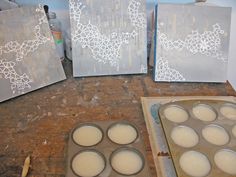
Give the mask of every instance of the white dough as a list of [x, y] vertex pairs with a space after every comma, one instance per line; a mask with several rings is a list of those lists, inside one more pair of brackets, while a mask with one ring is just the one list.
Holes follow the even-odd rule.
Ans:
[[180, 160], [179, 159], [180, 166], [185, 173], [193, 177], [204, 177], [208, 175], [211, 169], [211, 166], [209, 161], [207, 157], [203, 154], [199, 152], [195, 151], [188, 151], [181, 155]]
[[212, 109], [211, 107], [206, 105], [200, 104], [201, 105], [194, 106], [192, 110], [193, 113], [195, 117], [203, 121], [211, 121], [215, 120], [217, 115], [216, 114]]
[[119, 173], [125, 175], [131, 175], [137, 173], [142, 169], [143, 165], [143, 161], [141, 157], [135, 152], [131, 150], [123, 150], [119, 152], [118, 152], [113, 156], [111, 160], [111, 164], [113, 168], [114, 169]]
[[229, 104], [229, 106], [225, 105], [227, 106], [224, 106], [220, 108], [220, 112], [227, 118], [232, 120], [236, 120], [236, 106], [232, 106], [234, 105], [230, 106]]
[[133, 126], [126, 124], [119, 123], [111, 127], [108, 131], [108, 137], [114, 142], [118, 144], [129, 144], [133, 142], [137, 137], [138, 136], [137, 133], [136, 129]]
[[185, 126], [180, 126], [176, 127], [172, 130], [171, 135], [172, 140], [178, 145], [183, 147], [188, 148], [195, 146], [199, 142], [199, 138], [197, 134], [192, 128]]
[[167, 119], [173, 122], [179, 123], [184, 122], [189, 118], [187, 117], [189, 117], [187, 112], [183, 109], [177, 106], [171, 106], [167, 107], [164, 111], [164, 114]]
[[236, 125], [234, 125], [232, 129], [232, 132], [235, 138], [236, 138]]
[[219, 151], [215, 154], [214, 158], [215, 164], [216, 162], [217, 167], [226, 173], [233, 175], [236, 175], [236, 152], [235, 152], [231, 150], [225, 149]]
[[206, 140], [207, 141], [212, 144], [217, 145], [224, 145], [228, 143], [229, 141], [229, 136], [225, 129], [224, 128], [217, 125], [212, 124], [210, 125], [209, 125], [204, 128], [203, 127], [202, 134], [203, 136]]
[[84, 146], [91, 146], [95, 145], [101, 141], [103, 137], [103, 135], [100, 129], [94, 126], [86, 125], [84, 126], [82, 126], [76, 129], [73, 134], [73, 140], [78, 144]]
[[80, 176], [85, 177], [91, 177], [96, 176], [102, 172], [105, 167], [105, 163], [103, 158], [97, 153], [92, 151], [84, 151], [75, 156], [75, 157], [72, 162], [72, 168], [75, 173]]

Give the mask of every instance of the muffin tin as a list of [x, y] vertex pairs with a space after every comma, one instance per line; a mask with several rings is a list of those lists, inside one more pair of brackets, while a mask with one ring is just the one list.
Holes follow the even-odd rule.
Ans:
[[[159, 114], [161, 122], [167, 141], [175, 168], [176, 172], [179, 177], [187, 177], [192, 176], [188, 174], [181, 168], [180, 159], [185, 153], [192, 151], [200, 152], [202, 154], [207, 158], [210, 164], [211, 169], [208, 173], [202, 176], [213, 177], [219, 176], [222, 177], [229, 177], [236, 176], [236, 174], [228, 173], [218, 168], [215, 161], [218, 157], [215, 155], [223, 150], [226, 155], [229, 152], [236, 155], [236, 138], [233, 133], [236, 123], [236, 117], [232, 111], [236, 111], [236, 104], [231, 102], [210, 100], [185, 100], [183, 101], [177, 101], [168, 103], [161, 106], [159, 110]], [[185, 147], [181, 146], [182, 141], [174, 141], [172, 135], [172, 131], [177, 127], [186, 127], [192, 129], [198, 136], [198, 141], [193, 146]], [[217, 127], [216, 130], [210, 130], [212, 134], [217, 136], [213, 138], [213, 141], [217, 140], [217, 138], [226, 136], [226, 140], [222, 142], [219, 139], [218, 143], [212, 143], [212, 139], [207, 141], [206, 136], [209, 133], [205, 129], [210, 126]], [[186, 111], [188, 118], [178, 119], [178, 113], [184, 111]], [[164, 111], [172, 108], [181, 110], [179, 112], [173, 114], [170, 112]], [[229, 113], [231, 110], [231, 114], [226, 115], [222, 110], [223, 106], [227, 106]], [[174, 121], [173, 118], [167, 117], [171, 115], [176, 116], [178, 121]], [[201, 106], [197, 111], [193, 109], [197, 106]], [[218, 128], [223, 130], [224, 133], [219, 133]], [[205, 108], [210, 110], [209, 112], [205, 112]], [[204, 130], [204, 136], [202, 135]], [[182, 133], [183, 136], [186, 135]], [[183, 116], [185, 115], [181, 113]], [[208, 117], [206, 117], [208, 113]], [[193, 167], [197, 170], [197, 168]]]
[[[78, 173], [75, 168], [76, 165], [82, 168], [92, 168], [89, 166], [89, 162], [82, 163], [78, 161], [78, 157], [82, 153], [81, 158], [83, 162], [83, 152], [88, 153], [85, 155], [90, 155], [93, 162], [99, 162], [103, 160], [104, 168], [102, 164], [98, 169], [92, 169], [98, 172], [97, 173], [86, 175], [93, 177], [93, 176], [104, 177], [123, 177], [127, 176], [132, 177], [151, 177], [149, 169], [145, 151], [144, 144], [140, 136], [140, 133], [134, 124], [130, 122], [126, 121], [100, 121], [94, 122], [83, 123], [76, 126], [70, 133], [68, 145], [67, 160], [67, 166], [66, 177], [83, 177], [83, 173]], [[122, 134], [122, 130], [120, 135], [118, 132], [117, 137], [113, 133], [112, 137], [109, 132], [112, 128], [119, 129], [119, 126], [126, 126], [130, 128], [131, 134]], [[122, 163], [118, 163], [121, 169], [116, 167], [116, 161], [126, 157], [126, 153], [131, 154], [137, 162], [139, 168], [135, 169], [134, 163], [128, 159]], [[118, 136], [128, 136], [128, 141], [123, 143], [112, 140], [113, 138], [121, 138]], [[88, 127], [93, 132], [97, 132], [99, 136], [94, 136], [86, 131], [83, 130], [84, 127]], [[126, 172], [127, 165], [130, 165], [131, 172]], [[86, 141], [88, 137], [95, 140], [93, 144], [91, 141]], [[85, 133], [85, 136], [79, 135], [81, 132]], [[80, 140], [76, 139], [76, 137], [80, 137]], [[83, 138], [85, 141], [79, 141]], [[101, 132], [102, 137], [99, 137]], [[122, 164], [129, 163], [126, 165]], [[81, 129], [82, 131], [78, 130]], [[77, 164], [80, 163], [80, 165]]]

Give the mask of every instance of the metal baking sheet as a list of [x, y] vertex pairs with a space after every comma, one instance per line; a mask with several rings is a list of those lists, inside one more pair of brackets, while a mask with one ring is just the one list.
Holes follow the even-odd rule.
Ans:
[[[167, 141], [170, 151], [176, 172], [179, 177], [188, 176], [181, 168], [179, 163], [179, 159], [182, 154], [187, 151], [192, 150], [202, 153], [207, 156], [210, 162], [211, 166], [211, 170], [207, 177], [214, 177], [218, 176], [223, 177], [231, 177], [234, 175], [227, 174], [219, 169], [214, 162], [214, 156], [217, 151], [224, 149], [230, 149], [236, 152], [236, 139], [233, 135], [231, 130], [234, 124], [235, 126], [236, 121], [227, 118], [223, 116], [220, 112], [220, 107], [226, 104], [231, 104], [236, 105], [235, 103], [225, 101], [215, 100], [186, 100], [184, 101], [180, 101], [172, 102], [162, 105], [159, 110], [159, 114], [161, 122]], [[184, 148], [175, 144], [171, 137], [171, 132], [174, 127], [181, 126], [187, 126], [195, 130], [199, 137], [199, 142], [196, 146], [189, 148]], [[224, 128], [228, 133], [230, 138], [229, 142], [225, 145], [221, 146], [217, 146], [209, 143], [203, 138], [201, 130], [206, 126], [211, 124], [215, 124], [220, 126]], [[205, 122], [198, 119], [193, 115], [192, 110], [193, 106], [198, 104], [205, 104], [211, 106], [216, 112], [218, 117], [213, 121], [209, 122]], [[179, 123], [172, 122], [167, 119], [164, 114], [164, 110], [171, 105], [179, 106], [183, 108], [187, 111], [189, 115], [189, 119], [185, 122]]]
[[[80, 124], [76, 126], [75, 127], [70, 133], [67, 152], [67, 166], [66, 177], [79, 177], [72, 171], [71, 167], [71, 163], [74, 156], [79, 152], [85, 150], [94, 150], [103, 154], [105, 158], [106, 162], [106, 166], [102, 173], [97, 176], [100, 177], [123, 177], [126, 175], [122, 175], [118, 173], [113, 170], [110, 164], [110, 157], [112, 153], [121, 148], [129, 148], [127, 149], [133, 148], [137, 150], [142, 154], [144, 162], [144, 165], [141, 171], [137, 174], [131, 175], [127, 175], [130, 177], [151, 177], [149, 169], [148, 161], [147, 161], [145, 148], [144, 144], [140, 135], [141, 135], [135, 124], [131, 122], [127, 121], [98, 121], [94, 122], [89, 122]], [[103, 134], [103, 138], [101, 142], [96, 145], [90, 147], [86, 147], [80, 146], [75, 143], [73, 139], [73, 132], [79, 127], [84, 125], [94, 125], [98, 127], [102, 130]], [[132, 126], [136, 129], [138, 137], [136, 139], [133, 143], [126, 145], [120, 145], [113, 142], [108, 138], [107, 133], [108, 129], [114, 124], [120, 124], [118, 123], [124, 124], [128, 124]]]

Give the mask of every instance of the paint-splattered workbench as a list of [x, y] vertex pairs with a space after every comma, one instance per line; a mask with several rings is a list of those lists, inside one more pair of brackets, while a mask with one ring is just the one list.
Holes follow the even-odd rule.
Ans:
[[69, 131], [78, 123], [96, 120], [116, 120], [125, 119], [135, 122], [141, 131], [146, 145], [146, 149], [152, 174], [153, 177], [156, 177], [152, 155], [144, 120], [140, 100], [140, 96], [158, 96], [209, 95], [213, 96], [220, 95], [231, 95], [236, 96], [235, 92], [229, 83], [225, 84], [182, 83], [154, 83], [150, 75], [102, 77], [76, 78], [72, 77], [70, 60], [63, 63], [67, 74], [67, 80], [14, 99], [5, 102], [0, 104], [0, 176], [7, 177], [13, 177], [20, 176], [24, 160], [29, 154], [31, 157], [31, 168], [28, 176], [35, 177], [61, 177], [65, 176], [65, 171], [66, 149]]

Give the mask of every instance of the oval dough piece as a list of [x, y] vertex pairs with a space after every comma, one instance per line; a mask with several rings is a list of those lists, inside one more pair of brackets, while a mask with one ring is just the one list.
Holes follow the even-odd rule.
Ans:
[[102, 156], [97, 153], [98, 152], [90, 151], [85, 151], [76, 155], [73, 159], [72, 164], [72, 168], [75, 174], [76, 174], [83, 177], [93, 177], [98, 175], [104, 170], [105, 166], [105, 162]]
[[231, 150], [225, 149], [219, 151], [215, 154], [214, 158], [215, 164], [216, 162], [217, 167], [226, 173], [233, 175], [236, 175], [236, 152], [235, 152]]
[[73, 135], [73, 140], [78, 144], [82, 146], [92, 146], [97, 144], [102, 140], [103, 136], [103, 134], [101, 130], [95, 126], [89, 125], [85, 125], [78, 128], [74, 131], [72, 137]]
[[138, 135], [136, 130], [133, 126], [126, 124], [119, 123], [109, 128], [108, 133], [108, 137], [109, 137], [111, 141], [115, 142], [115, 143], [124, 145], [125, 144], [129, 144], [133, 142], [134, 142]]
[[188, 151], [183, 154], [182, 155], [179, 160], [180, 166], [185, 173], [193, 177], [204, 177], [208, 175], [211, 169], [211, 166], [209, 161], [207, 157], [203, 154], [199, 152], [195, 151]]
[[126, 175], [133, 175], [137, 173], [142, 169], [143, 165], [143, 161], [139, 154], [134, 151], [130, 150], [123, 150], [118, 152], [113, 155], [111, 160], [111, 164], [114, 170], [121, 174]]
[[179, 126], [177, 127], [176, 127], [172, 130], [171, 135], [172, 140], [178, 145], [182, 147], [189, 148], [194, 146], [198, 144], [199, 140], [199, 138], [197, 134], [192, 128], [185, 126]]
[[223, 115], [227, 118], [232, 120], [236, 120], [236, 106], [234, 105], [224, 105], [226, 106], [222, 106], [220, 109], [221, 114]]
[[174, 106], [169, 106], [164, 110], [164, 114], [167, 119], [173, 122], [180, 123], [185, 122], [189, 118], [188, 114], [183, 108], [173, 105]]
[[229, 138], [230, 138], [228, 134], [224, 128], [217, 125], [212, 124], [210, 125], [209, 125], [202, 129], [202, 134], [206, 141], [207, 141], [212, 144], [220, 146], [223, 145], [227, 144], [229, 142]]
[[200, 120], [205, 121], [211, 121], [215, 120], [217, 116], [215, 112], [210, 106], [202, 104], [200, 104], [198, 105], [193, 107], [192, 111], [195, 117]]

